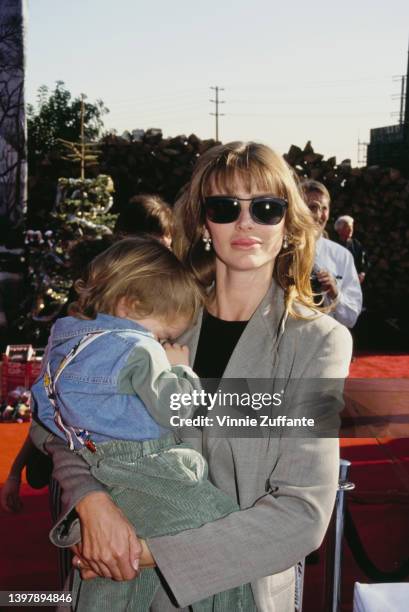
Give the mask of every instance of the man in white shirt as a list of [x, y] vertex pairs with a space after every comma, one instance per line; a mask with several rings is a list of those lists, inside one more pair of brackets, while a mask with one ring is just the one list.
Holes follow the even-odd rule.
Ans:
[[329, 219], [330, 205], [330, 194], [322, 183], [312, 180], [307, 180], [302, 183], [305, 200], [312, 213], [317, 226], [318, 233], [316, 247], [316, 252], [313, 273], [325, 295], [324, 305], [334, 304], [335, 307], [331, 314], [338, 321], [349, 328], [354, 326], [362, 309], [362, 293], [359, 280], [351, 253], [344, 247], [324, 237], [325, 227]]

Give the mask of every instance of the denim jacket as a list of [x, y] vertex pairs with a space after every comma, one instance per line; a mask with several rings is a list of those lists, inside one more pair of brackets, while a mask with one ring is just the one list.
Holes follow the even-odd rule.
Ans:
[[[76, 356], [62, 372], [55, 385], [55, 401], [63, 421], [67, 426], [87, 430], [95, 443], [114, 439], [129, 440], [141, 440], [158, 438], [169, 431], [171, 410], [169, 404], [170, 393], [191, 393], [193, 388], [199, 388], [199, 380], [189, 366], [170, 366], [166, 353], [161, 345], [148, 330], [130, 320], [105, 314], [98, 314], [94, 320], [84, 320], [73, 317], [60, 318], [52, 328], [40, 375], [32, 388], [34, 414], [47, 428], [60, 437], [66, 437], [54, 421], [54, 408], [48, 397], [45, 386], [45, 375], [48, 362], [52, 378], [64, 358], [83, 337], [91, 332], [108, 331], [112, 332], [100, 336]], [[184, 412], [179, 411], [178, 416], [189, 416], [190, 409], [186, 408]]]

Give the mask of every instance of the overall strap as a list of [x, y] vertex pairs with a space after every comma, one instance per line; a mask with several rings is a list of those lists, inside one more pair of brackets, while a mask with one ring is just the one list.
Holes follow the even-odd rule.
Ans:
[[47, 362], [44, 378], [44, 385], [49, 399], [54, 408], [54, 419], [57, 426], [66, 436], [70, 450], [75, 450], [74, 439], [83, 446], [85, 445], [91, 452], [95, 452], [96, 448], [87, 430], [73, 427], [66, 425], [63, 420], [57, 404], [57, 398], [56, 383], [64, 370], [73, 360], [77, 355], [93, 342], [100, 337], [118, 330], [101, 331], [91, 332], [82, 337], [80, 340], [62, 360], [57, 369], [54, 376], [51, 375], [50, 361]]

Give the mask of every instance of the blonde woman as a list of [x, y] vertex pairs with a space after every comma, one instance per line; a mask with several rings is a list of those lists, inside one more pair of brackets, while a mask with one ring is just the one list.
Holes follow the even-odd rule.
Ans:
[[[300, 195], [291, 173], [283, 159], [264, 144], [238, 142], [214, 147], [199, 158], [193, 174], [176, 207], [175, 250], [207, 290], [208, 300], [195, 325], [178, 340], [190, 348], [190, 363], [199, 376], [212, 378], [290, 380], [346, 377], [351, 355], [351, 337], [343, 326], [315, 309], [309, 281], [314, 253], [314, 231], [311, 216]], [[275, 436], [222, 437], [210, 426], [190, 441], [207, 458], [212, 483], [236, 500], [242, 510], [198, 528], [141, 542], [128, 522], [100, 485], [66, 451], [57, 440], [49, 438], [45, 445], [54, 458], [56, 476], [62, 484], [67, 512], [53, 535], [68, 544], [77, 542], [81, 525], [82, 545], [76, 558], [86, 579], [100, 574], [123, 580], [135, 577], [134, 561], [138, 557], [141, 568], [155, 564], [161, 576], [162, 587], [157, 593], [151, 609], [160, 612], [186, 607], [211, 595], [251, 581], [256, 608], [261, 611], [293, 612], [294, 606], [295, 564], [321, 544], [329, 521], [337, 488], [339, 450], [337, 439]], [[68, 512], [75, 507], [80, 523], [71, 524]], [[43, 434], [36, 432], [37, 443], [45, 442]]]

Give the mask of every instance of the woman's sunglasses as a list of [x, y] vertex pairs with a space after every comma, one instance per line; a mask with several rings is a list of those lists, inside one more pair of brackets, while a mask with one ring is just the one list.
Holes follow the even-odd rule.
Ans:
[[204, 208], [208, 219], [214, 223], [223, 224], [231, 223], [235, 221], [239, 218], [241, 211], [241, 207], [240, 200], [250, 201], [250, 205], [249, 209], [250, 215], [255, 223], [267, 225], [277, 225], [283, 218], [288, 205], [287, 200], [278, 197], [270, 196], [262, 196], [251, 198], [239, 198], [221, 195], [219, 196], [210, 196], [204, 199]]

